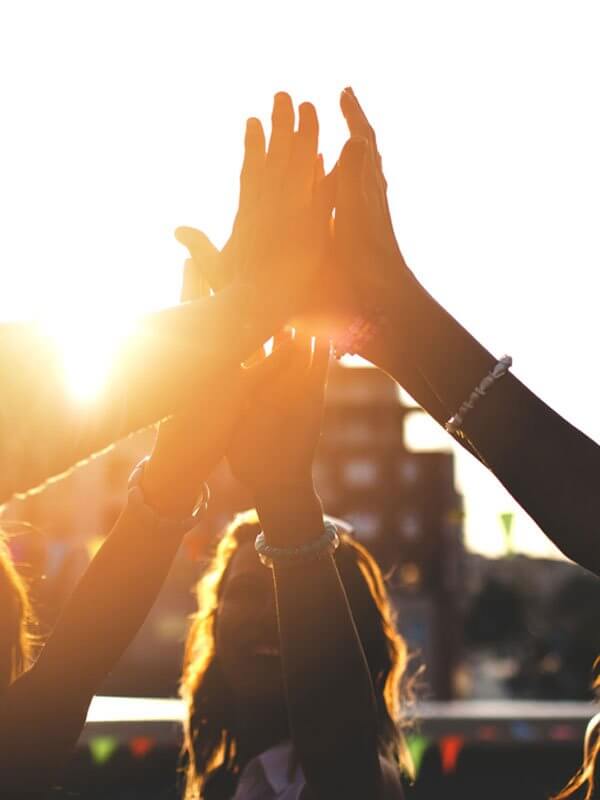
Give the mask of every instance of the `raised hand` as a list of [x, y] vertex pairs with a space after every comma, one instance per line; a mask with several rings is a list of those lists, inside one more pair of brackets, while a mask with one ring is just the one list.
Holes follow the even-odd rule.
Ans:
[[[330, 222], [335, 190], [334, 180], [323, 177], [322, 164], [318, 155], [318, 120], [314, 107], [309, 103], [300, 104], [298, 116], [298, 131], [294, 130], [295, 116], [291, 98], [285, 92], [275, 95], [272, 118], [272, 131], [267, 152], [261, 123], [256, 119], [248, 120], [245, 142], [245, 155], [240, 181], [240, 201], [231, 237], [220, 254], [208, 260], [204, 271], [213, 288], [218, 289], [236, 277], [251, 284], [271, 298], [272, 305], [280, 305], [282, 323], [304, 307], [314, 279], [323, 265], [330, 234]], [[204, 234], [191, 228], [178, 228], [176, 237], [188, 247], [193, 259], [204, 256], [210, 244]]]
[[387, 308], [390, 296], [396, 294], [399, 283], [410, 275], [395, 237], [387, 200], [387, 183], [383, 174], [381, 157], [378, 151], [375, 133], [352, 90], [348, 88], [342, 92], [340, 103], [351, 137], [343, 148], [337, 167], [337, 182], [335, 228], [335, 259], [351, 287], [356, 310], [368, 315]]

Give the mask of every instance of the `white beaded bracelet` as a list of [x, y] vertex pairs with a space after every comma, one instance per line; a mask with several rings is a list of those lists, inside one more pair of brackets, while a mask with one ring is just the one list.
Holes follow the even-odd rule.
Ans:
[[326, 553], [333, 553], [338, 547], [340, 543], [340, 538], [335, 525], [328, 520], [324, 520], [324, 532], [316, 539], [297, 547], [286, 548], [269, 545], [263, 532], [259, 533], [255, 541], [255, 548], [262, 564], [271, 568], [275, 565], [279, 567], [295, 566], [316, 560]]
[[494, 383], [506, 374], [512, 365], [512, 358], [506, 355], [501, 358], [490, 372], [485, 376], [466, 401], [462, 403], [457, 413], [452, 416], [445, 424], [445, 429], [451, 434], [456, 434], [462, 427], [465, 418], [469, 411], [471, 411], [480, 399], [485, 396]]

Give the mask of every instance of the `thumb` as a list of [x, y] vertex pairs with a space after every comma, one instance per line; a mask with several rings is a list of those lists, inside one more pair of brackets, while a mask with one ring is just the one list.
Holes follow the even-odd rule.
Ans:
[[197, 299], [208, 296], [210, 291], [210, 287], [208, 282], [199, 268], [197, 262], [191, 259], [186, 259], [184, 266], [183, 278], [181, 294], [181, 301], [183, 302]]
[[363, 182], [363, 169], [367, 153], [367, 143], [365, 139], [357, 138], [352, 138], [345, 143], [337, 167], [337, 183], [336, 208], [340, 215], [340, 221], [336, 213], [336, 225], [344, 219], [349, 224], [357, 223], [363, 206], [362, 200], [364, 191]]
[[338, 164], [338, 182], [345, 184], [349, 182], [359, 185], [362, 178], [363, 170], [363, 166], [367, 152], [368, 143], [363, 137], [352, 137], [347, 141], [342, 150]]
[[215, 286], [215, 281], [218, 281], [218, 265], [220, 252], [204, 233], [192, 227], [182, 226], [175, 229], [175, 238], [188, 249], [190, 256], [198, 266], [198, 268], [207, 280], [211, 286]]

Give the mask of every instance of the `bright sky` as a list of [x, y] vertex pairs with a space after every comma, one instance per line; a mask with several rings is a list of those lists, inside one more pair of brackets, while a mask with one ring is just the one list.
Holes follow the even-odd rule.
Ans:
[[[171, 236], [179, 223], [200, 226], [220, 245], [225, 241], [233, 215], [245, 117], [255, 114], [268, 121], [272, 92], [286, 88], [297, 101], [314, 100], [320, 113], [323, 153], [331, 166], [346, 135], [336, 101], [341, 87], [352, 84], [377, 129], [398, 237], [408, 263], [431, 292], [496, 354], [511, 353], [516, 374], [588, 434], [600, 441], [596, 326], [600, 204], [600, 6], [596, 0], [501, 0], [429, 0], [293, 2], [104, 0], [100, 2], [14, 0], [0, 4], [0, 213], [2, 218], [0, 318], [44, 318], [65, 331], [65, 320], [101, 320], [105, 331], [117, 333], [133, 313], [176, 301], [183, 251]], [[514, 503], [479, 466], [462, 456], [458, 474], [467, 498], [468, 543], [493, 554], [502, 548], [499, 512], [514, 509]], [[538, 553], [551, 552], [543, 536], [519, 513], [515, 525], [518, 548]]]

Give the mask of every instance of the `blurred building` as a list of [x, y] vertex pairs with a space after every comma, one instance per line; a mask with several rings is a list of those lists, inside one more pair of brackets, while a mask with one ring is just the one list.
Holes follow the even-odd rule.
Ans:
[[464, 557], [462, 526], [462, 502], [454, 487], [454, 463], [452, 454], [433, 452], [410, 452], [404, 444], [404, 420], [409, 413], [423, 413], [402, 403], [395, 383], [382, 372], [369, 368], [344, 368], [337, 365], [330, 377], [323, 435], [316, 465], [316, 483], [328, 512], [348, 520], [354, 527], [356, 536], [376, 557], [385, 575], [398, 612], [398, 625], [414, 655], [413, 668], [425, 663], [426, 670], [420, 682], [425, 692], [439, 699], [450, 699], [453, 695], [453, 677], [460, 658], [462, 588]]

